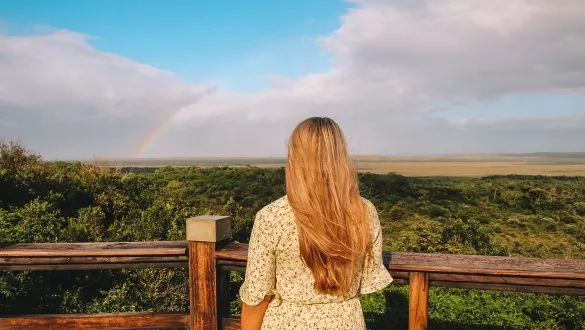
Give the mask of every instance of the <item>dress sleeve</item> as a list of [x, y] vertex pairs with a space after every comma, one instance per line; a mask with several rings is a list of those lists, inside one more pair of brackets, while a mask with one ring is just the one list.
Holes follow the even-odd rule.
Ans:
[[245, 279], [239, 291], [241, 300], [246, 304], [252, 306], [258, 305], [266, 296], [273, 294], [275, 287], [275, 271], [276, 267], [275, 248], [275, 228], [271, 228], [266, 214], [262, 210], [257, 213], [253, 226], [249, 243], [247, 267], [245, 275]]
[[389, 285], [393, 280], [389, 272], [383, 263], [382, 248], [382, 243], [383, 239], [381, 227], [378, 215], [375, 207], [368, 200], [367, 204], [372, 218], [373, 243], [371, 253], [367, 254], [364, 261], [364, 264], [360, 286], [360, 294], [368, 294], [382, 289]]

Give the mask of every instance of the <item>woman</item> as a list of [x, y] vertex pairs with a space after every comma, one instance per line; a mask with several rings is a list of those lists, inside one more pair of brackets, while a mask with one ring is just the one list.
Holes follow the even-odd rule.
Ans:
[[260, 210], [257, 214], [251, 234], [245, 280], [239, 292], [243, 304], [241, 320], [242, 330], [273, 329], [366, 329], [358, 294], [370, 293], [382, 289], [392, 282], [392, 278], [382, 262], [382, 233], [376, 209], [371, 202], [359, 196], [357, 174], [348, 155], [346, 143], [340, 127], [330, 118], [313, 117], [303, 121], [294, 130], [289, 141], [286, 171], [286, 195]]

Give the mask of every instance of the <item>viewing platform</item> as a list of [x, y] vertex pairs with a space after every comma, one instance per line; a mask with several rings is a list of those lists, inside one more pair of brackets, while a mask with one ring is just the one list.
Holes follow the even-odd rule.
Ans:
[[[228, 242], [231, 218], [203, 216], [187, 220], [187, 241], [84, 243], [25, 243], [13, 245], [0, 249], [0, 271], [45, 271], [154, 268], [189, 268], [190, 308], [189, 313], [118, 313], [100, 314], [0, 315], [0, 329], [36, 329], [121, 328], [125, 329], [140, 328], [235, 329], [239, 329], [239, 320], [229, 318], [227, 314], [229, 304], [227, 292], [230, 271], [244, 272], [246, 267], [248, 244]], [[393, 284], [409, 285], [409, 329], [426, 329], [428, 324], [428, 290], [430, 286], [585, 296], [585, 260], [571, 260], [465, 255], [453, 255], [395, 252], [384, 254], [384, 261], [395, 280]]]

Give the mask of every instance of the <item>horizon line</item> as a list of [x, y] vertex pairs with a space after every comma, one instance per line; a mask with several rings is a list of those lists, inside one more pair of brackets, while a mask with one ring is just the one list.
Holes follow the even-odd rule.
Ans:
[[[350, 154], [350, 158], [365, 158], [369, 157], [388, 158], [419, 158], [430, 157], [432, 158], [441, 157], [508, 157], [548, 155], [581, 155], [585, 156], [585, 151], [572, 151], [566, 152], [560, 151], [540, 151], [536, 152], [516, 152], [494, 153], [422, 153], [370, 154]], [[62, 158], [48, 159], [45, 161], [78, 161], [82, 162], [101, 161], [132, 161], [155, 160], [166, 160], [170, 159], [177, 160], [184, 160], [205, 159], [209, 160], [232, 159], [266, 159], [270, 158], [281, 159], [286, 159], [287, 155], [257, 155], [233, 156], [170, 156], [136, 157], [106, 157], [80, 158]]]

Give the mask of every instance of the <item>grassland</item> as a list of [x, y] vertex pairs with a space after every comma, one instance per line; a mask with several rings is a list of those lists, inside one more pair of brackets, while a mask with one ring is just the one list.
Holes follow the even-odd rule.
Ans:
[[[535, 153], [531, 154], [481, 155], [426, 156], [404, 157], [380, 156], [354, 156], [359, 172], [368, 172], [380, 174], [392, 172], [406, 176], [452, 176], [475, 177], [491, 175], [504, 175], [508, 174], [562, 176], [585, 176], [585, 153]], [[263, 168], [283, 167], [286, 159], [275, 157], [256, 158], [252, 157], [228, 158], [207, 158], [146, 158], [85, 161], [92, 164], [110, 167], [158, 167], [165, 166], [180, 167], [197, 166], [208, 167], [227, 166], [231, 167], [250, 166], [255, 166]]]

